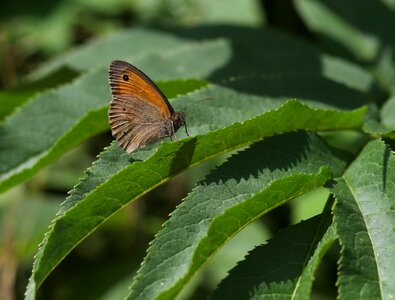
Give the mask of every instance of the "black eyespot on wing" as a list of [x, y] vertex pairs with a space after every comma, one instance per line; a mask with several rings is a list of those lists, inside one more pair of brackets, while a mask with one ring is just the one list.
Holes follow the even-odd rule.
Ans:
[[126, 74], [123, 75], [123, 80], [126, 81], [130, 80], [129, 79], [129, 76]]

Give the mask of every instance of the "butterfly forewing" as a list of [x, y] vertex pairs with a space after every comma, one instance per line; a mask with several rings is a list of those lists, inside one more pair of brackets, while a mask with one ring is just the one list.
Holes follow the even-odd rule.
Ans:
[[109, 80], [113, 96], [135, 96], [141, 99], [142, 101], [146, 101], [151, 103], [161, 111], [165, 117], [169, 118], [173, 110], [166, 98], [151, 80], [141, 71], [127, 62], [117, 60], [112, 62], [109, 68]]

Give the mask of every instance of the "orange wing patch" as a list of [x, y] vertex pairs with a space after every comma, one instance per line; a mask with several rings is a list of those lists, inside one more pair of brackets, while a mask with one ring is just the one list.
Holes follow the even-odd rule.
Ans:
[[160, 110], [167, 119], [172, 115], [172, 110], [165, 97], [151, 80], [142, 72], [135, 67], [123, 61], [113, 61], [109, 68], [109, 80], [112, 92], [113, 95], [121, 97], [127, 95], [137, 97], [144, 101], [150, 102]]

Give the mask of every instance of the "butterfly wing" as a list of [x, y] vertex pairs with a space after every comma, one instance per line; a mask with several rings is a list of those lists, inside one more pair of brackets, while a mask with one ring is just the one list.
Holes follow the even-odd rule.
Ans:
[[130, 153], [136, 149], [157, 141], [169, 135], [169, 126], [172, 126], [171, 121], [163, 117], [160, 110], [149, 102], [145, 101], [138, 97], [125, 95], [126, 96], [114, 96], [110, 105], [109, 116], [109, 120], [113, 135], [118, 141], [121, 147], [128, 153]]
[[154, 106], [158, 107], [165, 117], [169, 118], [174, 111], [167, 99], [155, 84], [141, 71], [139, 69], [128, 63], [123, 61], [115, 60], [110, 64], [109, 71], [109, 81], [113, 96], [117, 96], [130, 95], [138, 97], [145, 101], [152, 103]]
[[112, 93], [112, 100], [109, 111], [109, 119], [113, 135], [118, 141], [120, 145], [125, 151], [129, 153], [140, 147], [147, 145], [169, 135], [172, 125], [170, 118], [174, 111], [167, 99], [152, 81], [142, 72], [135, 67], [126, 62], [120, 61], [113, 61], [109, 68], [109, 81]]

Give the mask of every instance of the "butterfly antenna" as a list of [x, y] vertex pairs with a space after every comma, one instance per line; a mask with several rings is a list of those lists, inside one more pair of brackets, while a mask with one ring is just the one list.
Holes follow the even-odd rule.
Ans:
[[[203, 101], [208, 100], [210, 100], [214, 98], [209, 96], [208, 97], [201, 99], [198, 101], [192, 104], [191, 106], [195, 105]], [[188, 133], [186, 121], [184, 119], [183, 124], [185, 128], [186, 135], [189, 136], [189, 133]]]
[[200, 103], [207, 100], [211, 100], [214, 98], [210, 96], [209, 96], [207, 97], [206, 97], [202, 99], [201, 99], [196, 102], [190, 105], [192, 106]]

